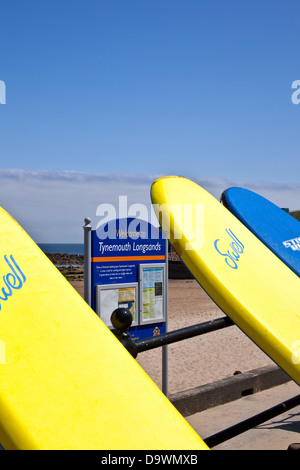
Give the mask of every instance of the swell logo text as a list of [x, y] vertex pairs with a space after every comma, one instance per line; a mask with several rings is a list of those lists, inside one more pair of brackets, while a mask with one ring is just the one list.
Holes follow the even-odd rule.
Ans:
[[23, 285], [26, 280], [26, 278], [24, 274], [14, 259], [12, 255], [8, 258], [5, 254], [4, 259], [9, 269], [9, 272], [3, 276], [3, 281], [5, 285], [0, 289], [0, 310], [1, 310], [3, 302], [7, 301], [9, 297], [13, 295], [14, 290], [18, 290], [22, 288]]
[[[244, 252], [244, 246], [230, 229], [226, 229], [226, 233], [228, 234], [230, 238], [227, 242], [227, 246], [224, 248], [222, 248], [223, 242], [220, 242], [220, 239], [216, 239], [214, 243], [214, 247], [219, 254], [225, 258], [225, 261], [230, 268], [234, 269], [238, 269], [238, 262], [241, 256]], [[230, 249], [226, 249], [230, 241], [229, 248]]]

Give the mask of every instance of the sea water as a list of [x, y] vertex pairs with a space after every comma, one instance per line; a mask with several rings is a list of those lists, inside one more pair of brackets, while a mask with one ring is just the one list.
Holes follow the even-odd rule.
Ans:
[[60, 253], [58, 254], [79, 255], [84, 255], [84, 244], [76, 243], [70, 243], [72, 244], [64, 243], [40, 243], [42, 244], [38, 244], [38, 245], [43, 252], [49, 254]]

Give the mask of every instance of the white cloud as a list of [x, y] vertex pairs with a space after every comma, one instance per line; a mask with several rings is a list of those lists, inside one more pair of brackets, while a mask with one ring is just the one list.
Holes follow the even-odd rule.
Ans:
[[150, 209], [150, 189], [153, 178], [136, 175], [96, 175], [67, 171], [62, 172], [48, 171], [27, 171], [19, 169], [5, 169], [0, 171], [0, 205], [14, 217], [32, 237], [37, 242], [78, 242], [82, 242], [83, 236], [82, 226], [86, 217], [91, 217], [94, 227], [97, 223], [96, 210], [100, 204], [109, 203], [118, 208], [119, 196], [127, 196], [128, 206], [138, 202], [146, 205]]
[[258, 181], [232, 180], [217, 178], [206, 179], [202, 178], [194, 178], [195, 181], [218, 199], [219, 199], [223, 191], [228, 188], [233, 186], [245, 188], [255, 192], [268, 199], [275, 204], [283, 208], [288, 208], [292, 211], [296, 210], [300, 210], [300, 184], [296, 183], [282, 183], [267, 181]]
[[[83, 232], [82, 227], [85, 217], [91, 217], [94, 228], [99, 221], [96, 215], [96, 210], [99, 205], [105, 203], [113, 204], [118, 210], [119, 204], [119, 196], [127, 196], [128, 206], [138, 203], [146, 205], [150, 215], [150, 192], [151, 184], [159, 175], [108, 174], [98, 175], [69, 171], [30, 171], [19, 169], [0, 169], [0, 205], [16, 219], [32, 237], [37, 242], [52, 242], [79, 243], [83, 241]], [[219, 178], [194, 178], [195, 181], [219, 199], [223, 190], [231, 186], [241, 186], [252, 190], [266, 197], [281, 207], [288, 207], [292, 210], [300, 209], [300, 184], [283, 184], [268, 182], [259, 182], [231, 181]]]

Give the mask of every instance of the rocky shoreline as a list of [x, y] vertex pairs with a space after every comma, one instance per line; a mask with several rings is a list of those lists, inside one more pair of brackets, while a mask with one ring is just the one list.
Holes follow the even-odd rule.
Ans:
[[46, 255], [50, 260], [59, 270], [66, 278], [67, 280], [72, 281], [79, 281], [84, 279], [84, 255], [79, 255], [71, 254], [73, 255], [56, 253], [52, 254], [46, 254]]

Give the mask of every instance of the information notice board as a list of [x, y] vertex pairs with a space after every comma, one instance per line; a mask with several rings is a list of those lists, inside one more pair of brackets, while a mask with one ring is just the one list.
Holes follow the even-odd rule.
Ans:
[[117, 219], [91, 231], [91, 306], [108, 327], [112, 328], [110, 317], [114, 309], [118, 307], [128, 308], [133, 313], [133, 321], [130, 332], [132, 339], [141, 339], [166, 332], [167, 308], [167, 242], [163, 234], [158, 228], [143, 220], [131, 219]]
[[164, 292], [163, 288], [165, 280], [165, 266], [152, 264], [150, 265], [144, 264], [139, 265], [140, 289], [140, 324], [147, 324], [155, 322], [164, 321], [165, 315], [165, 311]]

